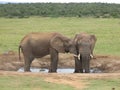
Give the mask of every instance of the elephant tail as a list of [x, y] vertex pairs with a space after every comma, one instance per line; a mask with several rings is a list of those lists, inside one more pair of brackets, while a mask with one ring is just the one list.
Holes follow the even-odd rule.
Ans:
[[19, 46], [18, 50], [19, 56], [19, 60], [21, 60], [20, 52], [21, 48], [21, 46]]

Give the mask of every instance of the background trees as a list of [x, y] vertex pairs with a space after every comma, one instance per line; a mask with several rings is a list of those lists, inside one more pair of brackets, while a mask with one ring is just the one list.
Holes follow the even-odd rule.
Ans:
[[109, 18], [111, 17], [116, 18], [120, 18], [120, 4], [115, 4], [99, 3], [26, 3], [22, 4], [20, 3], [16, 4], [12, 4], [8, 3], [9, 4], [0, 4], [0, 17], [7, 17], [11, 18], [16, 17], [20, 18], [32, 16], [40, 16], [47, 17], [45, 16], [52, 17], [62, 17], [60, 16], [65, 17], [87, 17], [104, 18]]

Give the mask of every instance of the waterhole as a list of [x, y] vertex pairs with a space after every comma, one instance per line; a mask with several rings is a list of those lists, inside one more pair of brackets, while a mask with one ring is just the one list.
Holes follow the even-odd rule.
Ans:
[[[57, 71], [57, 73], [73, 73], [74, 72], [74, 68], [58, 68]], [[30, 68], [31, 72], [37, 72], [48, 73], [49, 70], [45, 68], [38, 68], [32, 67]], [[90, 68], [90, 73], [102, 73], [102, 71], [97, 68], [92, 68], [91, 70]], [[22, 67], [17, 71], [20, 72], [24, 72], [24, 68]]]

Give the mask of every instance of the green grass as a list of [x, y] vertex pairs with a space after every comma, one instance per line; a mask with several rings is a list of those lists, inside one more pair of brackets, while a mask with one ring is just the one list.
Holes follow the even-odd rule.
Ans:
[[11, 76], [7, 75], [9, 76], [0, 76], [0, 90], [76, 90], [72, 87], [67, 85], [59, 84], [52, 83], [44, 81], [44, 80], [39, 77], [35, 77], [29, 76], [25, 77], [27, 76]]
[[[48, 82], [44, 81], [44, 79], [40, 77], [36, 76], [21, 76], [17, 75], [19, 76], [13, 76], [15, 75], [11, 76], [7, 75], [8, 76], [0, 76], [0, 90], [79, 90], [76, 88], [74, 88], [68, 85], [58, 84]], [[84, 83], [89, 83], [85, 85], [87, 86], [84, 87], [87, 87], [81, 90], [112, 90], [112, 88], [115, 88], [115, 90], [120, 90], [120, 78], [110, 78], [106, 79], [86, 79], [85, 78]]]
[[120, 47], [119, 49], [120, 43], [120, 20], [111, 18], [112, 19], [108, 19], [86, 18], [79, 18], [71, 17], [73, 18], [67, 17], [54, 18], [46, 17], [33, 17], [29, 18], [25, 18], [21, 19], [14, 18], [16, 19], [0, 18], [0, 52], [2, 53], [11, 50], [17, 51], [20, 40], [28, 33], [33, 32], [59, 32], [69, 37], [73, 38], [75, 34], [82, 32], [87, 32], [91, 34], [95, 34], [97, 37], [97, 43], [95, 49], [95, 54], [115, 55], [119, 55], [120, 53]]
[[93, 79], [88, 80], [90, 83], [86, 89], [83, 90], [114, 90], [111, 88], [115, 88], [115, 90], [120, 90], [120, 78], [115, 78], [117, 79], [101, 79], [91, 80]]

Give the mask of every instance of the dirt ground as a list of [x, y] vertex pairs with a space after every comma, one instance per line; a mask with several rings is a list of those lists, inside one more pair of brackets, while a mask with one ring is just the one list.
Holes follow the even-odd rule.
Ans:
[[[119, 73], [120, 71], [120, 57], [116, 56], [112, 56], [98, 55], [94, 55], [94, 57], [90, 62], [90, 67], [92, 68], [96, 68], [100, 69], [103, 73]], [[20, 67], [24, 67], [24, 60], [22, 54], [21, 55], [22, 59], [20, 61], [18, 55], [18, 54], [12, 51], [9, 51], [9, 52], [1, 54], [0, 55], [0, 70], [9, 71], [17, 71]], [[72, 54], [60, 54], [59, 57], [58, 68], [74, 68], [74, 59]], [[48, 56], [50, 55], [46, 56], [42, 58], [36, 59], [33, 61], [31, 66], [33, 67], [42, 68], [49, 68], [50, 64], [50, 56]]]
[[[21, 72], [17, 72], [18, 69], [24, 66], [24, 61], [22, 56], [22, 60], [19, 60], [18, 58], [18, 54], [12, 51], [9, 51], [9, 52], [1, 54], [0, 55], [0, 75], [26, 75], [44, 77], [47, 82], [60, 83], [70, 85], [74, 87], [79, 89], [79, 90], [85, 87], [87, 83], [84, 82], [84, 79], [87, 78], [111, 78], [109, 77], [113, 78], [120, 77], [120, 57], [116, 56], [111, 56], [99, 55], [95, 55], [94, 60], [93, 58], [90, 62], [90, 67], [93, 68], [97, 68], [101, 70], [103, 72], [101, 73], [95, 73], [87, 74], [83, 74], [77, 73], [79, 74], [70, 73], [72, 74], [56, 73], [34, 73], [26, 72], [28, 73]], [[60, 54], [59, 57], [59, 63], [58, 67], [61, 68], [74, 68], [74, 59], [72, 54]], [[38, 59], [34, 60], [32, 64], [32, 67], [43, 68], [49, 68], [50, 64], [50, 57], [48, 54], [48, 56]]]

